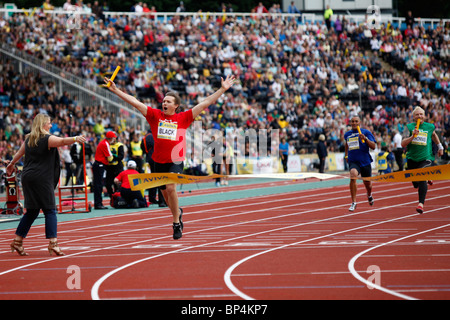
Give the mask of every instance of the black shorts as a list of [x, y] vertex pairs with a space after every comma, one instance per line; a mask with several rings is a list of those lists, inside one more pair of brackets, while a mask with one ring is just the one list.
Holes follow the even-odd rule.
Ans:
[[[184, 169], [184, 164], [183, 162], [177, 163], [160, 163], [154, 162], [154, 173], [177, 173], [182, 174]], [[166, 186], [165, 185], [158, 187], [162, 190], [166, 190]]]
[[427, 167], [434, 166], [434, 165], [433, 161], [429, 160], [425, 160], [418, 162], [415, 161], [411, 159], [407, 159], [408, 169], [414, 169], [423, 168]]
[[361, 176], [362, 177], [371, 177], [372, 175], [372, 168], [370, 164], [366, 166], [362, 167], [358, 166], [360, 165], [354, 162], [350, 162], [349, 165], [349, 170], [354, 169], [356, 169]]
[[[411, 159], [407, 159], [408, 170], [415, 169], [430, 167], [435, 165], [435, 163], [433, 161], [429, 160], [425, 160], [418, 162], [415, 161]], [[415, 188], [418, 188], [419, 184], [420, 181], [413, 181], [412, 183]], [[425, 187], [427, 187], [426, 185], [425, 183]]]

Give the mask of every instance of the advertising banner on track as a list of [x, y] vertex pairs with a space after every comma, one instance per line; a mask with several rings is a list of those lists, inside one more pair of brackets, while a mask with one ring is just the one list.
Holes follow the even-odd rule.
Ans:
[[358, 178], [367, 181], [382, 182], [409, 182], [416, 181], [439, 180], [450, 180], [450, 164], [445, 164], [447, 165], [442, 165], [423, 168], [410, 170], [401, 171], [370, 177], [362, 178]]
[[[142, 190], [168, 184], [183, 184], [196, 183], [221, 177], [225, 177], [225, 175], [219, 175], [215, 174], [206, 176], [196, 176], [173, 173], [145, 173], [141, 174], [134, 174], [128, 176], [131, 190]], [[339, 177], [338, 175], [314, 173], [267, 173], [265, 174], [254, 174], [232, 175], [227, 177], [240, 178], [269, 178], [276, 179], [295, 180], [311, 178], [324, 179]]]

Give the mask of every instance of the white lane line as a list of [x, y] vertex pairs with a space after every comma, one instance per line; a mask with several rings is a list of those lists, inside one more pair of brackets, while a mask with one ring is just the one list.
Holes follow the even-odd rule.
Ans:
[[[255, 299], [239, 290], [233, 283], [231, 280], [231, 276], [234, 269], [243, 263], [258, 256], [277, 250], [296, 245], [320, 239], [327, 237], [336, 235], [369, 227], [407, 218], [419, 215], [417, 214], [413, 214], [405, 216], [380, 222], [345, 230], [331, 234], [321, 236], [289, 244], [284, 245], [279, 247], [269, 249], [252, 255], [245, 258], [239, 261], [234, 264], [225, 272], [224, 276], [224, 280], [228, 287], [237, 295], [246, 300], [253, 300]], [[397, 207], [402, 206], [410, 203], [403, 203], [390, 207]], [[441, 196], [433, 198], [434, 199], [443, 197], [447, 196]], [[443, 209], [450, 208], [450, 207], [444, 207]], [[440, 210], [439, 208], [435, 210]], [[368, 211], [373, 211], [372, 209]], [[416, 202], [411, 203], [417, 203]]]
[[[416, 233], [403, 237], [387, 242], [383, 243], [360, 252], [351, 259], [348, 264], [348, 268], [354, 277], [360, 281], [374, 288], [389, 294], [408, 300], [417, 300], [417, 298], [411, 297], [392, 290], [386, 288], [369, 281], [360, 276], [358, 272], [355, 269], [355, 263], [358, 258], [367, 253], [378, 248], [416, 236], [436, 230], [438, 230], [450, 226], [450, 224], [446, 224], [438, 227], [433, 228], [420, 232]], [[450, 208], [450, 206], [439, 209], [427, 210], [427, 212], [431, 212], [436, 211], [447, 208]]]
[[[339, 219], [346, 217], [358, 215], [373, 211], [379, 210], [381, 208], [377, 208], [361, 212], [348, 214], [340, 216], [317, 220], [284, 227], [241, 236], [239, 237], [212, 242], [184, 248], [141, 259], [127, 264], [104, 275], [94, 284], [91, 291], [91, 295], [94, 300], [100, 300], [99, 293], [99, 287], [104, 281], [116, 273], [136, 264], [163, 256], [192, 249], [244, 238], [266, 233], [312, 224]], [[376, 223], [372, 224], [339, 232], [322, 236], [312, 239], [306, 240], [291, 244], [282, 246], [275, 249], [270, 249], [258, 254], [249, 257], [254, 257], [264, 253], [292, 245], [314, 240], [335, 235], [354, 230], [356, 230], [370, 226], [385, 223], [386, 221]], [[224, 278], [227, 285], [234, 293], [246, 299], [246, 297], [251, 298], [241, 292], [236, 288], [234, 286], [229, 278], [233, 269], [238, 265], [234, 264], [225, 274]], [[335, 207], [323, 208], [308, 211], [311, 212], [321, 210], [331, 210], [337, 207], [343, 206], [344, 205], [334, 206]], [[416, 203], [416, 201], [389, 206], [391, 207], [400, 207], [409, 204]], [[416, 214], [406, 216], [390, 220], [391, 221], [402, 219], [418, 215]], [[235, 225], [239, 225], [251, 223], [254, 223], [254, 221], [248, 221], [234, 224]], [[255, 221], [268, 220], [273, 218], [263, 218]], [[430, 200], [439, 198], [447, 196], [438, 196], [440, 197], [430, 198]], [[211, 230], [217, 228], [222, 228], [223, 226], [219, 227], [211, 228]], [[250, 259], [244, 259], [240, 261], [245, 261]], [[292, 214], [288, 214], [284, 216], [294, 215]]]
[[[25, 265], [12, 269], [5, 271], [0, 274], [1, 275], [30, 266], [46, 262], [53, 261], [56, 259], [66, 258], [86, 254], [97, 251], [102, 250], [112, 249], [120, 247], [127, 246], [128, 244], [117, 245], [106, 248], [101, 248], [83, 252], [76, 253], [71, 255], [67, 255], [63, 257], [48, 259]], [[338, 207], [346, 206], [348, 204], [344, 204], [338, 206], [332, 207], [293, 213], [291, 214], [268, 218], [251, 221], [249, 221], [227, 225], [196, 231], [189, 233], [193, 233], [211, 230], [250, 223], [257, 221], [261, 221], [270, 219], [274, 219], [311, 212], [333, 209], [333, 208]], [[157, 240], [163, 239], [167, 238], [167, 236], [158, 238], [148, 239], [134, 243], [142, 243]], [[361, 213], [349, 214], [332, 218], [325, 220], [331, 220], [349, 216], [352, 215], [364, 213], [365, 212], [359, 212]], [[147, 228], [132, 230], [128, 230], [125, 232], [131, 232], [150, 229], [155, 227]], [[219, 218], [223, 218], [224, 216], [212, 218], [204, 219], [200, 219], [196, 221], [199, 221]], [[265, 233], [283, 229], [284, 228], [269, 230], [260, 233]], [[251, 236], [250, 234], [246, 236], [239, 237], [233, 238], [236, 239]], [[110, 235], [103, 235], [103, 237], [110, 236], [119, 233], [115, 233]], [[233, 239], [227, 239], [218, 242], [229, 241]], [[241, 213], [238, 215], [246, 214], [250, 212]], [[415, 202], [404, 203], [406, 204], [415, 203]], [[260, 210], [256, 210], [251, 212], [262, 211]], [[310, 223], [321, 222], [319, 221], [315, 221]], [[238, 214], [232, 214], [231, 217]], [[200, 246], [205, 246], [209, 244], [205, 244]], [[179, 251], [179, 250], [172, 252], [173, 253]], [[375, 209], [379, 210], [380, 208]], [[221, 208], [222, 210], [225, 208]], [[326, 200], [329, 201], [330, 199]]]

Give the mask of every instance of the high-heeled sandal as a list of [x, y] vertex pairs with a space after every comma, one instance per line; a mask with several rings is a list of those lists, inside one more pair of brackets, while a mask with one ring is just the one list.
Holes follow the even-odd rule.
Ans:
[[20, 257], [21, 256], [28, 256], [28, 253], [26, 253], [23, 247], [23, 241], [21, 240], [15, 240], [10, 244], [11, 250], [11, 251], [13, 254], [16, 250]]
[[64, 256], [65, 254], [63, 253], [59, 247], [57, 242], [55, 241], [53, 242], [49, 242], [48, 250], [50, 255], [52, 255], [54, 252], [56, 256]]

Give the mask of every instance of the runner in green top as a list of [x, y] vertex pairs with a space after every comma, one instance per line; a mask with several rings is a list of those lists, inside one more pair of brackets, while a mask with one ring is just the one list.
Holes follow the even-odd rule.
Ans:
[[[443, 147], [435, 131], [435, 127], [433, 124], [425, 122], [425, 113], [423, 109], [419, 107], [416, 107], [413, 112], [413, 118], [414, 122], [407, 125], [411, 135], [409, 137], [402, 140], [402, 147], [408, 149], [406, 154], [408, 169], [413, 169], [422, 168], [434, 165], [435, 156], [432, 151], [432, 141], [438, 145], [438, 156], [443, 156]], [[419, 203], [416, 210], [419, 214], [423, 213], [423, 208], [428, 188], [427, 181], [421, 181], [419, 182], [413, 182], [414, 188], [418, 188]], [[417, 119], [420, 119], [420, 124], [418, 130], [416, 127]]]
[[[428, 160], [434, 161], [435, 157], [432, 152], [432, 139], [435, 128], [433, 124], [421, 121], [419, 128], [419, 132], [415, 138], [413, 138], [407, 148], [407, 158], [417, 162]], [[415, 129], [417, 123], [411, 123], [407, 125], [408, 130], [412, 133]]]

